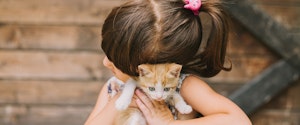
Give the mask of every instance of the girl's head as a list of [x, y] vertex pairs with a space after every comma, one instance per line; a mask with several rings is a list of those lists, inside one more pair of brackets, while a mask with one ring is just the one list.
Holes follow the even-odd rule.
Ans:
[[182, 72], [196, 74], [200, 76], [209, 77], [213, 76], [222, 70], [230, 70], [224, 67], [224, 61], [227, 41], [228, 25], [223, 12], [220, 8], [219, 1], [217, 0], [203, 0], [202, 5], [199, 11], [204, 12], [211, 16], [212, 20], [212, 29], [205, 47], [204, 51], [199, 51], [202, 38], [202, 28], [200, 16], [195, 16], [192, 11], [184, 8], [185, 3], [181, 0], [130, 0], [118, 7], [114, 8], [105, 21], [102, 31], [102, 48], [109, 60], [113, 62], [115, 66], [123, 72], [134, 77], [138, 75], [138, 65], [143, 64], [175, 63], [183, 65]]

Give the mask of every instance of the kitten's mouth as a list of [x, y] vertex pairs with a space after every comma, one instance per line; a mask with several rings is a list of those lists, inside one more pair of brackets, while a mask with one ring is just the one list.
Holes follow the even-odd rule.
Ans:
[[163, 101], [163, 98], [158, 98], [160, 99], [154, 99], [157, 101]]

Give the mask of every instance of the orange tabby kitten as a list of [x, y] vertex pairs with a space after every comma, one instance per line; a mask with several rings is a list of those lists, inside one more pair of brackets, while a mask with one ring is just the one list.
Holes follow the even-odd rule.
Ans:
[[[122, 93], [115, 103], [116, 108], [121, 112], [115, 122], [116, 125], [146, 125], [146, 122], [142, 114], [139, 109], [135, 108], [128, 107], [134, 94], [135, 88], [137, 87], [143, 90], [147, 96], [151, 99], [159, 101], [163, 100], [167, 103], [174, 107], [178, 110], [179, 114], [187, 114], [192, 112], [192, 107], [186, 104], [186, 103], [180, 95], [176, 90], [179, 83], [179, 79], [180, 73], [182, 66], [177, 64], [171, 63], [173, 64], [157, 64], [153, 65], [147, 64], [143, 64], [138, 66], [139, 76], [131, 79], [126, 82], [126, 84], [122, 84]], [[116, 82], [121, 82], [117, 80]], [[113, 94], [115, 93], [117, 92], [113, 92]]]

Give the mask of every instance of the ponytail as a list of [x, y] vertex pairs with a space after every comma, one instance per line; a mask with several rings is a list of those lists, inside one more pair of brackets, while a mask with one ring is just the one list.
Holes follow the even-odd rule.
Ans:
[[219, 0], [202, 0], [202, 5], [199, 11], [202, 12], [206, 13], [211, 17], [212, 23], [211, 29], [207, 43], [205, 48], [203, 52], [197, 57], [195, 58], [201, 58], [201, 64], [198, 64], [198, 68], [193, 67], [194, 71], [192, 72], [204, 77], [210, 77], [214, 76], [220, 72], [221, 70], [230, 71], [231, 69], [231, 63], [229, 67], [224, 67], [226, 49], [228, 38], [229, 26], [227, 19], [227, 15], [222, 8]]
[[202, 5], [200, 12], [204, 12], [208, 14], [212, 19], [212, 26], [211, 30], [207, 43], [205, 51], [203, 53], [203, 61], [206, 61], [207, 66], [205, 70], [202, 70], [205, 72], [201, 72], [202, 76], [210, 77], [215, 75], [219, 73], [222, 70], [228, 71], [231, 70], [231, 66], [228, 68], [224, 67], [226, 49], [227, 45], [229, 28], [227, 19], [227, 15], [222, 8], [219, 0], [203, 0]]

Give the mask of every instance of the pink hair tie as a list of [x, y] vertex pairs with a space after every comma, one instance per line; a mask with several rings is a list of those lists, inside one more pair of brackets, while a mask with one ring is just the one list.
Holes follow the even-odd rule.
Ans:
[[201, 6], [201, 0], [184, 0], [186, 5], [185, 4], [184, 8], [189, 9], [193, 11], [194, 15], [199, 15], [199, 10]]

